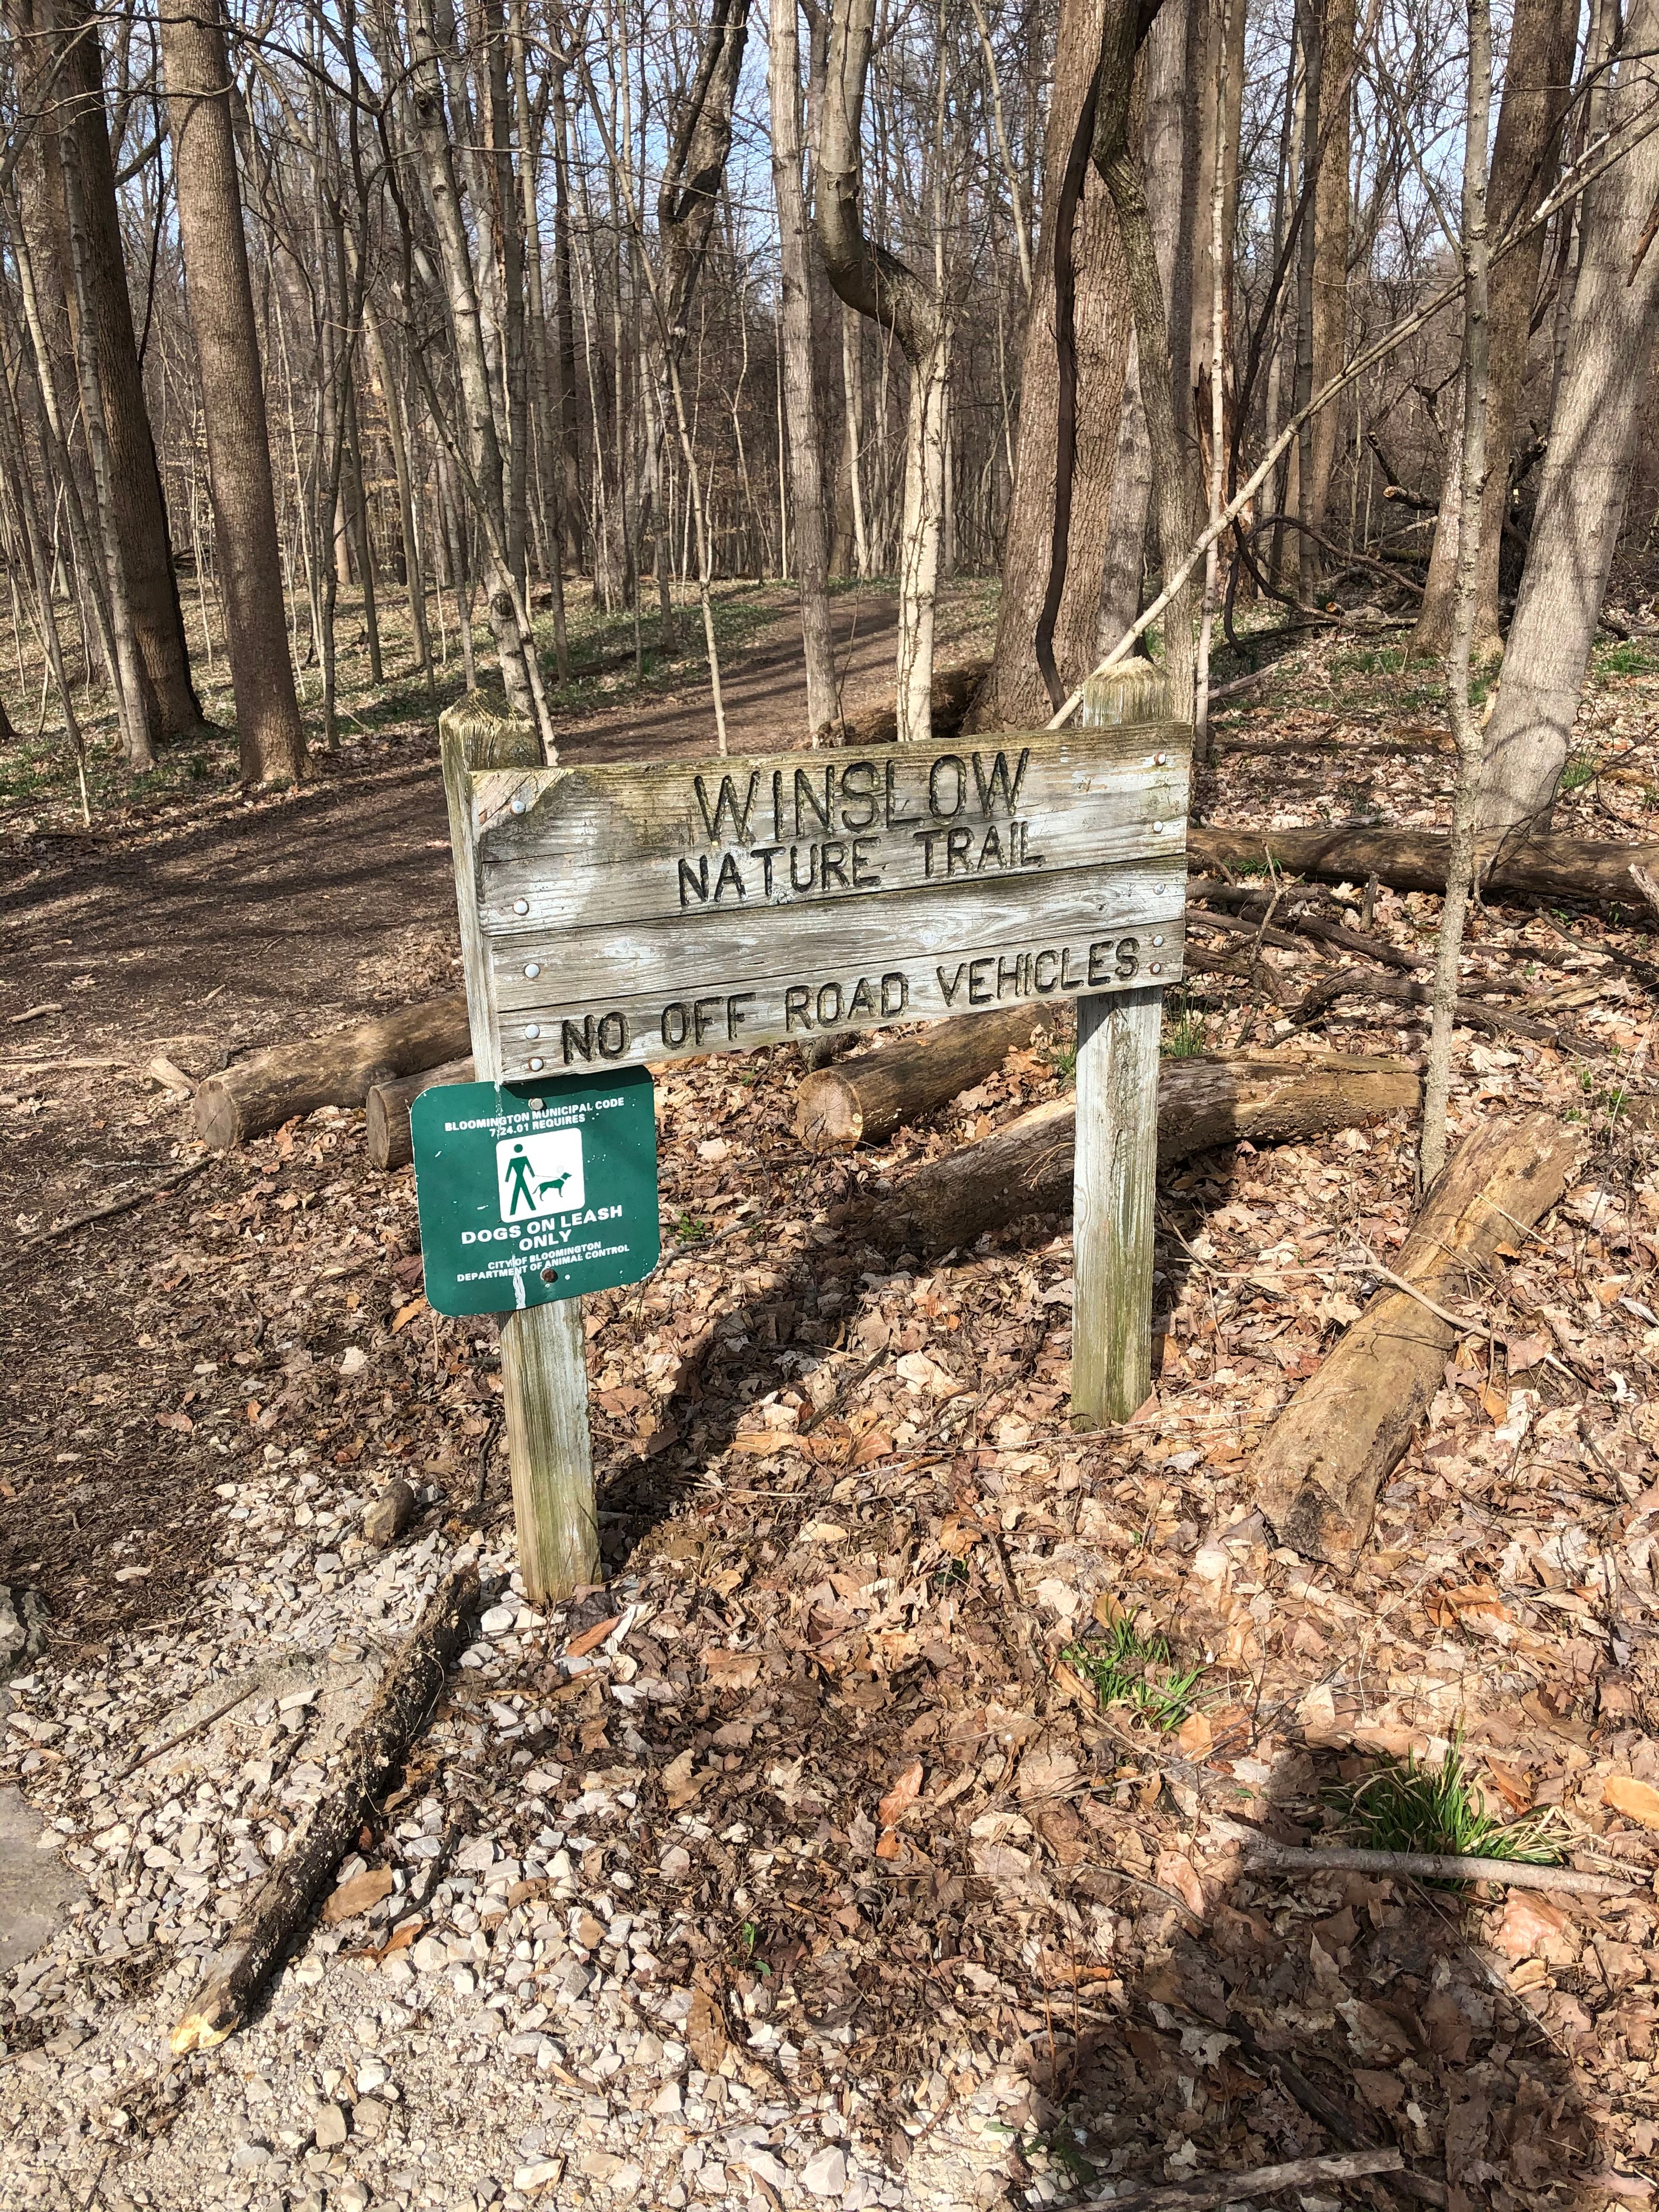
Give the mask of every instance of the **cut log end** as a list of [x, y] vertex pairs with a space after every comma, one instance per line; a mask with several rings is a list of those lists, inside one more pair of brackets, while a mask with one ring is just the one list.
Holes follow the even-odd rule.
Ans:
[[191, 1107], [196, 1134], [214, 1152], [231, 1150], [243, 1142], [245, 1133], [242, 1114], [236, 1097], [220, 1076], [208, 1078], [198, 1087]]
[[179, 2022], [169, 2037], [169, 2049], [175, 2057], [210, 2050], [224, 2041], [234, 2032], [240, 2015], [233, 2009], [227, 2017], [220, 2000], [210, 1995], [204, 1995], [204, 2002]]

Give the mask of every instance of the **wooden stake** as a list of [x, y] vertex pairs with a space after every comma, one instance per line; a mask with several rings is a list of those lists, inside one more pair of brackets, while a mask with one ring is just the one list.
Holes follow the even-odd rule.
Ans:
[[[600, 1576], [580, 1299], [527, 1308], [502, 1318], [501, 1334], [503, 1390], [520, 1572], [532, 1604], [556, 1602]], [[459, 911], [477, 1080], [499, 1081], [500, 1069], [489, 972], [478, 919], [471, 776], [474, 769], [544, 765], [541, 743], [530, 723], [503, 718], [476, 691], [444, 711], [439, 724], [456, 873]]]
[[[1163, 988], [1150, 981], [1143, 989], [1079, 999], [1073, 1202], [1074, 1285], [1072, 1422], [1084, 1431], [1130, 1418], [1150, 1393], [1154, 1189]], [[1168, 720], [1168, 682], [1151, 664], [1130, 664], [1085, 685], [1081, 720], [1085, 726], [1103, 727]], [[1144, 974], [1152, 969], [1148, 946], [1135, 953]]]

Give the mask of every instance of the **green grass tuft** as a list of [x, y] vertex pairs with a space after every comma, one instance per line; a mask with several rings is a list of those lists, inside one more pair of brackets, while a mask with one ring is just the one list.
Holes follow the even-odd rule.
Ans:
[[1171, 1019], [1166, 1020], [1161, 1042], [1162, 1056], [1176, 1059], [1200, 1056], [1206, 1051], [1208, 1042], [1205, 1018], [1201, 1013], [1194, 1011], [1182, 997]]
[[1203, 1667], [1177, 1668], [1168, 1640], [1160, 1634], [1143, 1635], [1128, 1619], [1120, 1619], [1100, 1638], [1066, 1646], [1061, 1656], [1071, 1670], [1094, 1687], [1102, 1707], [1126, 1705], [1159, 1730], [1177, 1729], [1204, 1702], [1200, 1688]]
[[1374, 1772], [1357, 1782], [1333, 1786], [1326, 1794], [1361, 1847], [1393, 1851], [1446, 1854], [1547, 1865], [1560, 1863], [1561, 1850], [1551, 1838], [1552, 1815], [1547, 1811], [1510, 1822], [1497, 1821], [1481, 1808], [1464, 1765], [1461, 1739], [1455, 1740], [1442, 1764], [1419, 1766], [1414, 1757], [1386, 1759]]

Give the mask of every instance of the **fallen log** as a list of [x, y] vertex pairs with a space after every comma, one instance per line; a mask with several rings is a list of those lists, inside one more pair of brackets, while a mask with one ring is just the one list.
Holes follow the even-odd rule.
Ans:
[[323, 1106], [362, 1105], [373, 1083], [433, 1067], [467, 1052], [471, 1036], [465, 994], [457, 993], [404, 1007], [376, 1021], [257, 1054], [204, 1080], [196, 1091], [193, 1109], [196, 1132], [213, 1150], [228, 1149]]
[[469, 1562], [455, 1570], [428, 1600], [413, 1632], [392, 1662], [368, 1711], [350, 1734], [326, 1783], [326, 1794], [311, 1809], [214, 1959], [191, 2007], [170, 2035], [174, 2055], [211, 2049], [234, 2032], [340, 1862], [353, 1846], [367, 1808], [401, 1765], [414, 1736], [426, 1720], [479, 1600], [477, 1567]]
[[899, 1127], [936, 1109], [1000, 1067], [1008, 1053], [1029, 1043], [1034, 1030], [1057, 1019], [1054, 1008], [1024, 1006], [941, 1024], [807, 1074], [798, 1087], [794, 1132], [799, 1142], [815, 1151], [882, 1144]]
[[[1399, 1059], [1300, 1050], [1200, 1056], [1164, 1061], [1159, 1076], [1158, 1160], [1159, 1170], [1217, 1146], [1237, 1141], [1290, 1141], [1376, 1122], [1395, 1111], [1416, 1109], [1419, 1094], [1419, 1076]], [[1070, 1095], [1041, 1105], [986, 1138], [921, 1168], [878, 1201], [896, 1235], [918, 1250], [934, 1251], [970, 1244], [979, 1235], [1027, 1213], [1068, 1211], [1072, 1203], [1075, 1102]]]
[[471, 1082], [476, 1073], [471, 1055], [371, 1085], [366, 1098], [366, 1131], [368, 1158], [374, 1168], [389, 1172], [407, 1164], [412, 1158], [410, 1110], [415, 1099], [425, 1090], [434, 1085]]
[[1398, 1285], [1379, 1291], [1319, 1370], [1296, 1393], [1264, 1440], [1255, 1462], [1259, 1504], [1280, 1540], [1302, 1553], [1346, 1569], [1370, 1534], [1378, 1491], [1404, 1453], [1438, 1385], [1456, 1333], [1453, 1322], [1422, 1300], [1443, 1301], [1461, 1289], [1469, 1271], [1488, 1264], [1498, 1246], [1533, 1226], [1566, 1188], [1579, 1139], [1552, 1114], [1540, 1110], [1485, 1122], [1462, 1143], [1427, 1194], [1393, 1271]]
[[[1349, 823], [1324, 829], [1233, 830], [1188, 824], [1188, 870], [1206, 872], [1258, 867], [1268, 861], [1286, 874], [1360, 883], [1371, 876], [1396, 890], [1444, 891], [1449, 842], [1441, 832], [1371, 827]], [[1482, 883], [1487, 890], [1550, 902], [1565, 900], [1601, 907], [1620, 905], [1637, 914], [1650, 910], [1638, 873], [1659, 872], [1659, 843], [1621, 844], [1554, 836], [1534, 836], [1502, 846]]]

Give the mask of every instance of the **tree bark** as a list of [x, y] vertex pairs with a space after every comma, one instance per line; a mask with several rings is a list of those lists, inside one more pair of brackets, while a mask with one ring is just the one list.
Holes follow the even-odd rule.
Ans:
[[[1659, 302], [1659, 252], [1650, 248], [1633, 270], [1638, 247], [1659, 191], [1659, 134], [1648, 134], [1589, 187], [1583, 209], [1583, 242], [1570, 334], [1553, 413], [1528, 555], [1510, 635], [1495, 711], [1487, 731], [1480, 799], [1481, 830], [1495, 838], [1547, 823], [1563, 770], [1627, 493]], [[1632, 0], [1607, 125], [1615, 137], [1654, 99], [1659, 0]]]
[[895, 1041], [808, 1074], [798, 1087], [794, 1132], [801, 1144], [817, 1151], [881, 1145], [898, 1128], [937, 1109], [1000, 1067], [1008, 1054], [1028, 1044], [1035, 1030], [1058, 1023], [1054, 1007], [1027, 1006], [933, 1024], [917, 1035]]
[[769, 79], [773, 173], [781, 242], [782, 395], [805, 654], [809, 735], [815, 744], [840, 720], [827, 590], [829, 559], [821, 430], [813, 372], [807, 222], [802, 172], [799, 65], [796, 0], [775, 0], [772, 14]]
[[267, 1050], [207, 1079], [196, 1091], [193, 1110], [197, 1134], [216, 1150], [228, 1149], [321, 1106], [363, 1104], [371, 1085], [386, 1078], [430, 1069], [465, 1054], [471, 1034], [464, 993], [414, 1005], [356, 1028]]
[[[1489, 183], [1490, 221], [1496, 241], [1552, 190], [1559, 166], [1561, 123], [1568, 105], [1577, 0], [1517, 0]], [[1508, 506], [1510, 467], [1545, 237], [1541, 228], [1496, 261], [1490, 281], [1491, 364], [1486, 425], [1487, 468], [1483, 497], [1474, 629], [1474, 650], [1486, 653], [1498, 644], [1498, 590], [1501, 532]], [[1441, 501], [1423, 599], [1410, 647], [1413, 655], [1439, 659], [1449, 647], [1455, 580], [1462, 455], [1460, 439], [1449, 440]]]
[[163, 10], [159, 21], [188, 301], [202, 383], [215, 526], [215, 553], [224, 602], [242, 775], [248, 783], [298, 778], [305, 767], [306, 751], [289, 650], [263, 383], [230, 111], [232, 84], [224, 23], [217, 0], [185, 0]]
[[[1160, 560], [1166, 580], [1179, 574], [1193, 542], [1194, 530], [1188, 471], [1177, 430], [1166, 310], [1144, 173], [1134, 128], [1134, 60], [1142, 27], [1131, 0], [1112, 0], [1103, 44], [1092, 157], [1110, 192], [1125, 258], [1136, 337], [1139, 386], [1148, 437]], [[1176, 719], [1191, 720], [1196, 671], [1192, 584], [1188, 580], [1173, 596], [1164, 619], [1164, 665]]]
[[[1293, 1397], [1265, 1438], [1255, 1464], [1261, 1510], [1282, 1541], [1305, 1555], [1350, 1568], [1370, 1532], [1377, 1492], [1401, 1456], [1439, 1387], [1456, 1328], [1405, 1289], [1380, 1289], [1329, 1358]], [[1428, 1194], [1392, 1273], [1438, 1306], [1463, 1297], [1469, 1272], [1490, 1263], [1498, 1246], [1532, 1226], [1560, 1196], [1575, 1164], [1581, 1139], [1551, 1113], [1537, 1112], [1483, 1122], [1462, 1145]]]
[[270, 1875], [254, 1893], [169, 2040], [174, 2055], [213, 2049], [239, 2027], [288, 1947], [304, 1925], [319, 1895], [355, 1842], [365, 1813], [402, 1766], [412, 1742], [426, 1723], [479, 1601], [477, 1566], [470, 1561], [454, 1570], [428, 1600], [414, 1630], [392, 1660], [369, 1709], [346, 1741], [320, 1799], [305, 1816]]
[[[1313, 391], [1317, 391], [1340, 371], [1346, 356], [1347, 281], [1351, 214], [1350, 148], [1355, 27], [1355, 0], [1312, 0], [1323, 9], [1321, 33], [1321, 145], [1312, 223], [1310, 361]], [[1315, 529], [1324, 532], [1342, 410], [1332, 406], [1316, 416], [1310, 427], [1308, 474], [1301, 517]], [[1304, 597], [1313, 594], [1324, 555], [1314, 540], [1299, 532]]]
[[[1420, 1094], [1417, 1074], [1401, 1060], [1316, 1051], [1285, 1051], [1165, 1060], [1159, 1074], [1158, 1154], [1160, 1170], [1218, 1145], [1298, 1140], [1340, 1128], [1369, 1126], [1396, 1111], [1414, 1111]], [[986, 1138], [924, 1166], [878, 1198], [886, 1237], [927, 1254], [970, 1244], [981, 1234], [1027, 1214], [1062, 1212], [1072, 1204], [1075, 1102], [1070, 1095], [1042, 1104]]]
[[485, 337], [479, 289], [445, 100], [446, 71], [457, 72], [453, 17], [446, 6], [441, 18], [433, 0], [417, 0], [409, 16], [412, 61], [410, 110], [436, 235], [455, 360], [467, 486], [485, 542], [484, 598], [510, 714], [535, 724], [548, 757], [556, 750], [529, 622], [525, 593], [513, 567], [503, 442]]
[[[58, 0], [56, 14], [64, 64], [46, 100], [42, 143], [49, 196], [64, 137], [72, 132], [82, 192], [87, 287], [91, 295], [96, 359], [109, 450], [112, 492], [132, 625], [142, 665], [143, 702], [152, 737], [160, 739], [191, 733], [202, 726], [202, 712], [192, 682], [164, 501], [145, 398], [131, 313], [109, 141], [100, 46], [95, 21], [82, 0]], [[24, 0], [7, 9], [21, 64], [40, 47], [39, 12]], [[62, 290], [74, 322], [73, 293], [66, 281]]]
[[[1089, 165], [1086, 139], [1080, 150], [1079, 178], [1068, 200], [1066, 173], [1091, 113], [1105, 16], [1105, 0], [1064, 0], [1060, 16], [1054, 85], [1045, 134], [1043, 211], [1023, 353], [1014, 480], [1004, 543], [1002, 586], [990, 676], [974, 712], [976, 727], [1038, 726], [1057, 705], [1040, 665], [1035, 641], [1057, 553], [1064, 568], [1063, 586], [1052, 620], [1051, 653], [1066, 686], [1080, 679], [1096, 659], [1103, 575], [1114, 523], [1115, 480], [1132, 323], [1125, 266], [1109, 193]], [[1056, 461], [1062, 413], [1061, 306], [1056, 286], [1056, 235], [1062, 219], [1071, 226], [1060, 275], [1068, 275], [1072, 311], [1062, 337], [1072, 355], [1074, 393], [1066, 434], [1072, 444], [1069, 524], [1063, 541], [1055, 538]]]

